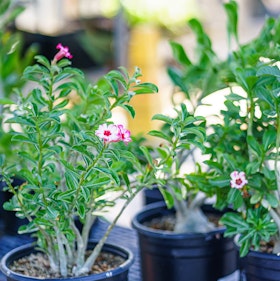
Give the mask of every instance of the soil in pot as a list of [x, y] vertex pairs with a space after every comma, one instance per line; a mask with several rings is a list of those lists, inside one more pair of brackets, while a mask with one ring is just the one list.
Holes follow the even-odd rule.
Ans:
[[[19, 274], [30, 276], [42, 279], [51, 278], [62, 278], [58, 273], [52, 272], [50, 266], [49, 261], [46, 255], [38, 252], [39, 253], [33, 253], [25, 257], [23, 257], [13, 262], [9, 267], [13, 271]], [[102, 252], [99, 256], [88, 275], [101, 273], [112, 270], [116, 268], [125, 262], [125, 259], [121, 256], [106, 252]], [[69, 277], [73, 277], [70, 271], [69, 273]]]
[[[143, 226], [144, 225], [150, 228], [160, 230], [173, 232], [174, 230], [176, 219], [175, 214], [172, 210], [172, 212], [169, 212], [164, 215], [157, 217], [155, 217], [149, 220], [143, 222]], [[202, 207], [202, 209], [205, 213], [207, 216], [208, 220], [216, 225], [216, 227], [222, 227], [222, 226], [219, 222], [219, 221], [221, 217], [221, 212], [217, 211], [210, 206], [207, 205]]]
[[[129, 268], [130, 268], [133, 262], [133, 253], [127, 249], [111, 244], [105, 244], [100, 255], [90, 271], [87, 275], [76, 277], [70, 272], [68, 278], [62, 277], [56, 273], [52, 272], [47, 258], [45, 254], [34, 249], [34, 244], [27, 244], [14, 249], [4, 256], [1, 261], [1, 271], [9, 278], [6, 280], [14, 281], [45, 280], [50, 280], [54, 281], [61, 280], [69, 280], [78, 281], [82, 280], [87, 281], [101, 280], [116, 281], [127, 281]], [[92, 249], [96, 244], [96, 242], [89, 242], [89, 248]], [[89, 249], [88, 255], [90, 253]]]

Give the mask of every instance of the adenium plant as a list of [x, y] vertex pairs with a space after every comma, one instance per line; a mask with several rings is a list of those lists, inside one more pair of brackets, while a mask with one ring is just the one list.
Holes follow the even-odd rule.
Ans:
[[213, 197], [213, 191], [205, 187], [203, 181], [206, 175], [206, 173], [198, 162], [193, 168], [191, 159], [195, 150], [200, 150], [200, 153], [205, 152], [206, 136], [206, 121], [204, 117], [191, 114], [187, 109], [186, 105], [183, 103], [179, 106], [174, 108], [173, 116], [171, 115], [156, 114], [152, 119], [161, 121], [163, 124], [160, 130], [153, 130], [149, 132], [150, 135], [161, 139], [161, 144], [155, 148], [154, 155], [158, 165], [157, 178], [157, 186], [161, 192], [164, 198], [168, 208], [174, 207], [176, 216], [174, 232], [179, 233], [204, 233], [215, 229], [216, 225], [209, 221], [201, 209], [201, 205], [205, 202], [206, 198]]
[[[125, 208], [142, 189], [154, 182], [155, 164], [150, 159], [148, 149], [141, 146], [142, 154], [148, 158], [144, 165], [129, 148], [132, 137], [128, 129], [114, 120], [113, 110], [119, 106], [135, 116], [134, 108], [128, 103], [135, 95], [158, 92], [154, 84], [140, 82], [141, 71], [138, 67], [130, 77], [125, 68], [110, 71], [93, 84], [89, 83], [81, 70], [71, 67], [71, 52], [65, 45], [57, 44], [58, 51], [51, 62], [42, 56], [35, 56], [37, 63], [26, 68], [22, 78], [28, 82], [28, 92], [17, 91], [17, 100], [10, 108], [6, 122], [12, 125], [13, 153], [17, 154], [19, 160], [15, 163], [7, 163], [1, 156], [1, 173], [7, 185], [7, 190], [13, 194], [12, 199], [3, 206], [8, 210], [15, 211], [18, 217], [27, 219], [29, 223], [20, 227], [19, 233], [32, 233], [36, 238], [37, 246], [48, 255], [52, 271], [57, 272], [62, 276], [80, 276], [88, 273], [100, 252], [110, 232]], [[95, 218], [104, 215], [119, 199], [124, 205], [109, 226], [90, 256], [86, 258], [86, 251], [90, 232]], [[19, 186], [14, 186], [12, 179], [16, 176], [25, 182]], [[77, 222], [83, 226], [80, 231]]]
[[226, 226], [226, 236], [238, 236], [238, 242], [240, 246], [240, 255], [245, 256], [250, 249], [259, 250], [263, 242], [273, 241], [274, 245], [273, 252], [279, 253], [280, 235], [280, 210], [279, 206], [280, 192], [280, 98], [279, 42], [280, 20], [273, 18], [267, 18], [261, 31], [257, 37], [245, 44], [241, 45], [238, 34], [238, 7], [236, 1], [228, 1], [224, 6], [228, 20], [227, 24], [228, 38], [228, 57], [222, 60], [213, 49], [211, 39], [205, 32], [201, 23], [194, 19], [190, 21], [190, 25], [197, 36], [196, 60], [190, 59], [182, 46], [175, 42], [171, 42], [172, 49], [178, 65], [169, 68], [168, 72], [175, 86], [185, 93], [186, 100], [191, 103], [194, 113], [204, 102], [204, 98], [218, 92], [225, 101], [223, 109], [216, 112], [219, 122], [206, 124], [207, 139], [205, 143], [205, 154], [209, 159], [203, 163], [207, 165], [207, 172], [201, 181], [197, 176], [197, 182], [204, 183], [204, 189], [213, 192], [216, 197], [215, 206], [220, 209], [231, 207], [235, 211], [226, 213], [220, 221]]
[[[235, 116], [229, 116], [225, 111], [223, 114], [228, 126], [237, 124], [236, 133], [244, 138], [245, 143], [238, 145], [234, 141], [226, 146], [218, 141], [208, 164], [216, 171], [217, 179], [225, 182], [220, 185], [221, 191], [218, 198], [218, 204], [223, 205], [222, 201], [229, 203], [237, 212], [225, 214], [221, 221], [227, 228], [226, 235], [239, 235], [240, 251], [241, 256], [246, 255], [250, 249], [259, 250], [262, 241], [267, 242], [273, 240], [275, 252], [279, 253], [280, 214], [279, 210], [280, 172], [280, 145], [280, 129], [279, 124], [280, 118], [279, 78], [280, 70], [271, 60], [267, 63], [259, 62], [258, 66], [247, 72], [240, 69], [235, 69], [237, 78], [242, 77], [243, 81], [239, 84], [246, 96], [235, 93], [229, 94], [227, 102], [235, 112]], [[219, 136], [224, 135], [227, 128], [215, 127], [215, 134], [219, 129]], [[244, 113], [240, 106], [244, 101], [247, 106]], [[212, 139], [217, 140], [217, 136]], [[226, 183], [230, 180], [230, 184]]]

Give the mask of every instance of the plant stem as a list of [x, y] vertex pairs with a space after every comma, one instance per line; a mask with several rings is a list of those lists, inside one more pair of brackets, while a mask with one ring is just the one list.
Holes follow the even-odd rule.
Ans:
[[77, 249], [76, 264], [77, 268], [81, 268], [84, 263], [85, 259], [85, 253], [87, 248], [89, 233], [93, 223], [95, 219], [95, 216], [94, 217], [91, 213], [87, 213], [84, 226], [83, 224], [82, 232], [82, 236], [79, 231], [75, 225], [73, 225], [73, 228], [75, 232], [77, 239]]
[[276, 152], [274, 164], [274, 168], [276, 179], [278, 194], [278, 199], [280, 196], [280, 167], [279, 169], [278, 165], [280, 158], [280, 115], [278, 111], [276, 122], [277, 126], [276, 141], [276, 148], [275, 146]]
[[[253, 122], [255, 110], [254, 102], [252, 97], [252, 93], [250, 92], [248, 92], [249, 100], [249, 104], [247, 105], [249, 109], [248, 126], [247, 133], [247, 137], [249, 136], [253, 136]], [[250, 146], [248, 149], [249, 161], [251, 162], [253, 161], [253, 157]]]
[[280, 218], [276, 211], [272, 208], [270, 208], [269, 212], [275, 223], [278, 229], [278, 233], [280, 233]]
[[111, 222], [102, 238], [100, 239], [98, 243], [94, 248], [94, 249], [91, 254], [86, 261], [82, 268], [81, 268], [75, 272], [75, 275], [78, 276], [88, 272], [94, 263], [101, 251], [103, 246], [105, 243], [109, 235], [116, 224], [118, 220], [123, 213], [126, 208], [129, 204], [135, 197], [145, 186], [146, 185], [141, 185], [141, 186], [137, 188], [136, 192], [132, 193], [130, 199], [126, 200], [121, 209], [117, 215], [112, 222]]
[[68, 276], [67, 275], [67, 262], [66, 255], [65, 253], [63, 244], [61, 234], [58, 228], [56, 226], [55, 229], [57, 241], [59, 256], [59, 262], [60, 274], [64, 277]]
[[[99, 153], [95, 159], [86, 169], [81, 175], [80, 178], [76, 192], [76, 193], [75, 197], [77, 201], [78, 200], [81, 188], [82, 188], [82, 185], [85, 179], [85, 175], [97, 164], [102, 155], [104, 151], [107, 146], [105, 145], [104, 145]], [[76, 202], [74, 199], [69, 209], [69, 216], [72, 212], [72, 211], [76, 204]]]

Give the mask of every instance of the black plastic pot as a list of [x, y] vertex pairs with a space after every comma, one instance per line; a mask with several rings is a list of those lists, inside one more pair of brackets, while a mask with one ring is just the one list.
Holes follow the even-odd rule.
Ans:
[[242, 262], [244, 281], [280, 281], [280, 257], [275, 254], [268, 254], [255, 251], [250, 251], [245, 258], [243, 258]]
[[[43, 279], [48, 281], [68, 281], [66, 280], [76, 281], [128, 281], [128, 275], [129, 269], [133, 263], [134, 257], [131, 251], [125, 248], [111, 244], [106, 243], [103, 248], [104, 251], [115, 254], [119, 255], [127, 260], [119, 267], [109, 271], [102, 273], [87, 276], [75, 277], [63, 278]], [[34, 245], [33, 243], [21, 246], [7, 253], [1, 260], [1, 270], [6, 277], [10, 281], [37, 281], [42, 279], [33, 277], [25, 276], [14, 272], [9, 269], [9, 265], [15, 260], [35, 252]], [[92, 241], [89, 244], [89, 248], [93, 248], [96, 242]]]
[[186, 281], [184, 280], [196, 281], [239, 280], [239, 261], [238, 252], [232, 239], [223, 237], [224, 228], [217, 228], [217, 230], [204, 234], [194, 233], [178, 234], [168, 231], [154, 230], [143, 225], [143, 221], [148, 221], [153, 218], [162, 216], [170, 212], [162, 201], [147, 206], [134, 217], [132, 223], [133, 227], [137, 230], [139, 241], [143, 281]]
[[146, 205], [151, 204], [156, 202], [160, 202], [164, 201], [164, 199], [161, 193], [158, 188], [155, 187], [151, 189], [145, 189], [144, 192], [144, 204]]

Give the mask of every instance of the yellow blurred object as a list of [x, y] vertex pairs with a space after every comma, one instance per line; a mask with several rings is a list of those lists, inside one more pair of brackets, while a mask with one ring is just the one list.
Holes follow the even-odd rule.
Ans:
[[[130, 70], [133, 71], [135, 66], [138, 66], [144, 75], [140, 78], [142, 82], [149, 81], [158, 85], [158, 80], [159, 70], [161, 66], [158, 54], [158, 45], [161, 37], [159, 28], [153, 25], [145, 24], [141, 25], [138, 25], [132, 28], [130, 36], [130, 40], [128, 54], [128, 62]], [[151, 120], [153, 115], [161, 112], [161, 106], [160, 93], [156, 94], [148, 94], [134, 97], [131, 103], [135, 109], [136, 115], [134, 119], [128, 117], [129, 128], [133, 134], [143, 133], [145, 134], [156, 126], [156, 122]]]

